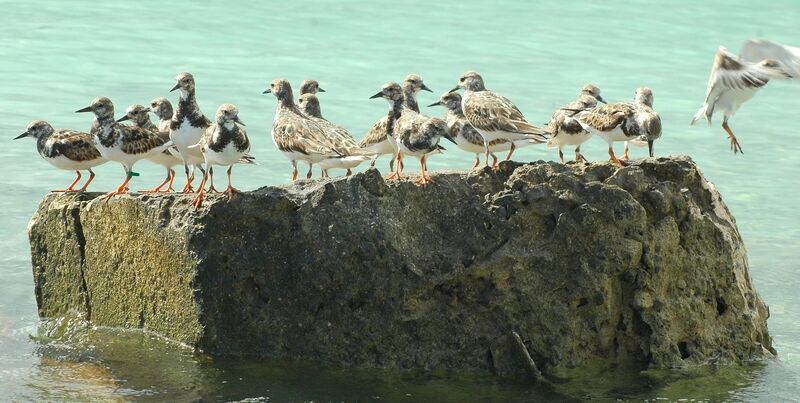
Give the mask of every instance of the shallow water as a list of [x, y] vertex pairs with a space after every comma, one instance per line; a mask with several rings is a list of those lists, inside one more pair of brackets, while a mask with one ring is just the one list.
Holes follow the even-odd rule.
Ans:
[[[274, 401], [444, 401], [491, 401], [563, 399], [682, 399], [786, 401], [800, 396], [800, 313], [799, 280], [800, 221], [795, 206], [800, 187], [795, 118], [800, 107], [800, 85], [772, 82], [742, 109], [732, 123], [746, 154], [733, 156], [720, 127], [685, 127], [703, 99], [708, 72], [717, 46], [723, 44], [736, 51], [743, 40], [758, 37], [799, 45], [800, 2], [785, 0], [736, 5], [722, 1], [635, 2], [631, 1], [469, 3], [449, 1], [384, 4], [372, 1], [320, 1], [291, 4], [228, 2], [221, 6], [144, 0], [116, 4], [82, 1], [3, 2], [0, 23], [0, 133], [7, 140], [0, 151], [4, 174], [0, 205], [0, 390], [4, 398], [27, 400], [105, 400], [114, 398], [152, 400], [233, 400], [251, 398]], [[284, 76], [294, 83], [315, 77], [328, 92], [320, 95], [324, 115], [360, 137], [385, 110], [384, 102], [366, 99], [388, 80], [400, 81], [409, 72], [419, 72], [436, 94], [421, 93], [420, 105], [432, 103], [467, 69], [482, 71], [488, 87], [509, 96], [532, 121], [544, 123], [553, 109], [573, 98], [583, 83], [598, 84], [607, 100], [629, 100], [637, 86], [651, 86], [664, 124], [664, 138], [655, 144], [657, 155], [690, 154], [719, 189], [735, 217], [748, 248], [752, 276], [772, 315], [769, 324], [780, 359], [752, 367], [670, 372], [617, 371], [579, 374], [583, 382], [555, 382], [552, 386], [533, 389], [480, 376], [357, 371], [282, 362], [214, 361], [146, 333], [87, 328], [75, 322], [38, 324], [25, 227], [45, 191], [68, 185], [72, 174], [53, 169], [37, 156], [31, 139], [11, 141], [32, 119], [47, 119], [58, 127], [89, 129], [89, 117], [72, 113], [100, 94], [110, 97], [120, 111], [129, 103], [145, 103], [157, 96], [168, 96], [176, 72], [187, 70], [196, 76], [200, 107], [210, 116], [223, 101], [238, 105], [261, 166], [235, 168], [234, 183], [244, 190], [288, 181], [291, 169], [267, 136], [276, 100], [260, 93], [271, 79]], [[469, 167], [473, 157], [453, 148], [429, 161], [429, 168]], [[109, 190], [122, 179], [119, 167], [109, 164], [100, 168], [93, 190]], [[161, 180], [162, 171], [142, 163], [132, 188], [148, 188]], [[520, 151], [517, 160], [556, 159], [554, 151], [534, 146]], [[606, 159], [603, 143], [594, 138], [582, 148], [589, 159]]]

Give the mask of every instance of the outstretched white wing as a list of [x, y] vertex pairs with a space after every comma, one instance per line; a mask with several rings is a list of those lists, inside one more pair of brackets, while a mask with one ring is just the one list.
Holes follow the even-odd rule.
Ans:
[[747, 40], [742, 45], [740, 53], [740, 58], [753, 63], [757, 63], [766, 59], [772, 59], [777, 61], [784, 65], [788, 73], [795, 79], [800, 79], [800, 48], [781, 44], [764, 40]]

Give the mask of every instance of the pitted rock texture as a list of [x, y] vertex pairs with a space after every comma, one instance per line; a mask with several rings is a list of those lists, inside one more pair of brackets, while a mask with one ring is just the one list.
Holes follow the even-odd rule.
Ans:
[[734, 221], [718, 193], [688, 157], [644, 159], [621, 169], [609, 164], [503, 163], [499, 171], [434, 173], [435, 184], [423, 189], [410, 182], [386, 183], [375, 169], [347, 178], [301, 182], [237, 195], [232, 201], [213, 197], [197, 211], [185, 195], [133, 195], [101, 203], [95, 194], [46, 196], [29, 227], [39, 314], [47, 318], [80, 313], [96, 324], [152, 330], [215, 355], [289, 357], [355, 366], [492, 371], [503, 376], [536, 378], [552, 369], [577, 367], [595, 362], [637, 363], [647, 367], [671, 367], [756, 360], [774, 355], [767, 327], [768, 310], [751, 283], [745, 249]]

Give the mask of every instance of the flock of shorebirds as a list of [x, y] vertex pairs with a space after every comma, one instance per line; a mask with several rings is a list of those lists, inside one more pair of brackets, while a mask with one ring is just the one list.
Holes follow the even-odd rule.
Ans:
[[[558, 109], [544, 128], [533, 125], [509, 99], [487, 89], [480, 74], [471, 70], [460, 77], [455, 88], [444, 94], [432, 105], [446, 108], [444, 119], [422, 115], [416, 100], [418, 91], [431, 91], [417, 74], [409, 74], [401, 84], [388, 82], [373, 97], [388, 101], [388, 113], [374, 124], [359, 143], [342, 127], [323, 118], [317, 93], [324, 92], [316, 80], [302, 82], [296, 104], [290, 83], [283, 79], [275, 79], [265, 91], [279, 99], [271, 134], [276, 147], [292, 162], [292, 181], [298, 178], [298, 160], [309, 164], [307, 177], [311, 178], [313, 164], [319, 165], [324, 178], [330, 169], [351, 169], [368, 160], [373, 167], [378, 156], [391, 154], [389, 179], [401, 179], [403, 170], [403, 156], [413, 156], [420, 161], [421, 170], [416, 182], [424, 187], [433, 182], [426, 169], [426, 158], [445, 149], [439, 144], [442, 137], [476, 156], [473, 169], [480, 167], [480, 154], [485, 156], [484, 165], [498, 166], [497, 152], [507, 152], [505, 159], [509, 160], [516, 148], [543, 143], [557, 149], [560, 160], [564, 162], [563, 147], [575, 147], [575, 161], [586, 161], [580, 151], [580, 146], [594, 134], [606, 141], [611, 161], [620, 166], [628, 159], [628, 143], [649, 147], [649, 155], [653, 157], [653, 144], [662, 134], [661, 118], [653, 109], [653, 91], [646, 87], [637, 88], [633, 102], [606, 103], [596, 86], [588, 84], [581, 89], [577, 99]], [[192, 203], [199, 208], [209, 192], [217, 192], [213, 184], [213, 166], [227, 166], [228, 186], [222, 193], [231, 196], [237, 191], [231, 184], [232, 165], [239, 163], [255, 163], [247, 133], [234, 104], [221, 104], [212, 122], [200, 111], [195, 96], [195, 79], [190, 73], [179, 73], [172, 91], [181, 90], [176, 108], [164, 97], [154, 99], [149, 106], [131, 104], [120, 119], [116, 119], [112, 102], [106, 97], [95, 98], [90, 105], [77, 111], [94, 113], [90, 132], [54, 128], [44, 120], [32, 121], [18, 138], [35, 137], [40, 156], [57, 168], [76, 171], [77, 177], [69, 187], [58, 192], [84, 192], [95, 175], [91, 168], [109, 161], [119, 162], [125, 169], [124, 181], [104, 198], [127, 193], [130, 180], [138, 175], [133, 169], [135, 162], [145, 159], [165, 167], [167, 174], [161, 185], [143, 192], [172, 192], [175, 175], [174, 167], [183, 165], [187, 180], [182, 192], [194, 193], [194, 171], [199, 168], [203, 175]], [[800, 49], [765, 41], [746, 41], [738, 57], [721, 46], [716, 54], [704, 103], [691, 122], [704, 118], [710, 123], [714, 112], [719, 109], [724, 115], [722, 126], [728, 135], [734, 152], [741, 152], [741, 146], [728, 125], [728, 120], [740, 106], [771, 79], [800, 78]], [[613, 142], [625, 141], [625, 150], [621, 159], [614, 154]], [[81, 188], [75, 189], [84, 169], [91, 176]], [[151, 122], [150, 112], [159, 118], [158, 124]]]

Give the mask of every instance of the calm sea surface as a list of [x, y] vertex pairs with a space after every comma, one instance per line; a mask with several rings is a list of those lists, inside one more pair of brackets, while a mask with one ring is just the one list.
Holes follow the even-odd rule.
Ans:
[[[125, 2], [0, 1], [0, 166], [2, 170], [0, 229], [0, 400], [105, 400], [112, 399], [304, 401], [505, 401], [559, 399], [690, 399], [787, 401], [800, 397], [800, 215], [796, 206], [800, 197], [799, 84], [771, 83], [745, 106], [732, 122], [746, 154], [733, 156], [721, 128], [702, 125], [688, 130], [687, 123], [702, 102], [713, 54], [721, 44], [736, 52], [742, 40], [758, 37], [800, 46], [800, 2], [792, 0], [753, 2], [707, 1], [470, 2], [441, 0], [433, 2], [328, 1], [300, 2], [199, 2], [142, 0]], [[651, 86], [664, 126], [664, 137], [655, 144], [657, 155], [690, 154], [719, 189], [735, 217], [748, 248], [752, 278], [771, 310], [769, 325], [780, 358], [765, 365], [675, 372], [590, 372], [583, 380], [540, 389], [473, 376], [321, 368], [313, 364], [213, 360], [143, 332], [90, 328], [74, 321], [39, 322], [36, 310], [25, 226], [46, 191], [68, 185], [74, 175], [52, 168], [38, 157], [32, 139], [11, 141], [32, 119], [47, 119], [53, 126], [88, 130], [89, 116], [72, 113], [97, 96], [109, 96], [120, 111], [132, 103], [147, 103], [156, 96], [169, 96], [176, 72], [189, 71], [195, 74], [199, 104], [208, 116], [222, 103], [236, 103], [249, 132], [260, 166], [236, 167], [233, 180], [242, 190], [288, 182], [291, 168], [267, 137], [277, 100], [260, 94], [270, 80], [282, 76], [294, 83], [313, 77], [328, 91], [320, 95], [324, 116], [348, 128], [358, 138], [386, 111], [384, 101], [367, 99], [387, 81], [401, 81], [408, 72], [420, 73], [434, 93], [420, 93], [420, 104], [426, 105], [454, 86], [459, 75], [470, 68], [482, 72], [488, 87], [510, 97], [533, 122], [545, 123], [554, 109], [572, 99], [584, 83], [598, 84], [608, 101], [630, 100], [637, 86]], [[469, 167], [473, 156], [453, 148], [431, 159], [429, 168]], [[93, 190], [109, 190], [123, 179], [118, 165], [100, 166]], [[162, 179], [162, 170], [141, 162], [131, 189], [151, 187]], [[531, 146], [516, 154], [518, 160], [556, 159], [555, 151]], [[602, 141], [593, 139], [582, 148], [589, 159], [607, 159]], [[377, 167], [386, 167], [385, 156]]]

